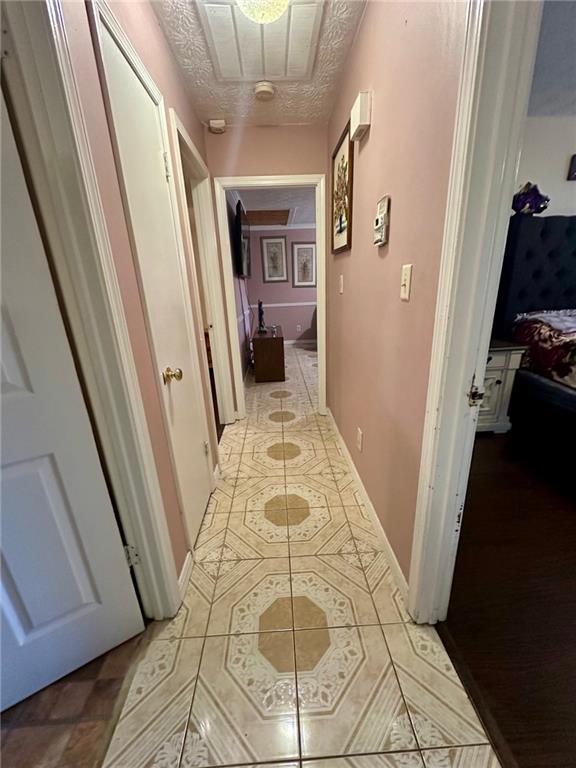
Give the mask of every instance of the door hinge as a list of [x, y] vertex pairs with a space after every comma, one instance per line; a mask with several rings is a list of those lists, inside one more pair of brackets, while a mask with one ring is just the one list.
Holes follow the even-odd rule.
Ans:
[[207, 441], [204, 441], [203, 445], [204, 447], [204, 452], [207, 457], [209, 454], [209, 445]]
[[474, 382], [475, 382], [475, 376], [474, 374], [472, 381], [470, 389], [468, 393], [468, 403], [470, 407], [474, 407], [480, 404], [484, 397], [484, 392], [479, 389]]
[[124, 545], [124, 551], [128, 565], [131, 568], [139, 564], [140, 562], [139, 553], [133, 545]]
[[166, 180], [169, 181], [171, 177], [170, 167], [169, 162], [168, 153], [164, 151], [163, 155], [165, 171]]

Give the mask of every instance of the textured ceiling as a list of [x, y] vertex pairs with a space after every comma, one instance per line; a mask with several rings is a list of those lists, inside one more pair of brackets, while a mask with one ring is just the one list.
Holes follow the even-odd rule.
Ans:
[[[232, 82], [223, 78], [222, 65], [214, 51], [214, 40], [209, 47], [204, 32], [197, 0], [163, 0], [154, 4], [156, 13], [178, 61], [184, 72], [197, 116], [203, 121], [224, 118], [231, 125], [245, 124], [262, 125], [287, 124], [303, 124], [324, 121], [329, 117], [339, 78], [365, 6], [365, 0], [333, 0], [323, 3], [316, 56], [311, 66], [309, 60], [302, 57], [299, 71], [293, 56], [291, 68], [286, 64], [278, 77], [267, 76], [277, 87], [277, 95], [271, 102], [257, 102], [253, 94], [253, 85], [261, 77], [256, 75], [260, 54], [249, 56], [249, 49], [255, 49], [247, 43], [246, 28], [253, 27], [251, 35], [262, 34], [259, 25], [243, 21], [240, 39], [235, 26], [234, 39], [229, 39], [230, 51], [244, 51], [244, 58], [252, 63], [248, 66], [242, 62], [242, 55], [236, 53], [238, 60], [227, 73], [231, 77], [239, 72], [244, 81]], [[287, 20], [283, 17], [269, 26], [264, 35], [276, 34], [274, 26], [282, 39], [281, 27]], [[288, 37], [282, 49], [288, 54], [290, 34], [287, 30]], [[296, 79], [282, 79], [297, 71], [301, 72]], [[312, 0], [303, 3], [311, 8], [317, 4]], [[302, 35], [293, 36], [301, 45]], [[253, 74], [248, 74], [251, 65]], [[224, 2], [230, 7], [230, 0]]]
[[277, 210], [290, 209], [290, 214], [288, 221], [288, 226], [296, 227], [315, 226], [315, 192], [313, 188], [253, 188], [228, 192], [227, 197], [233, 208], [237, 199], [241, 199], [245, 210]]

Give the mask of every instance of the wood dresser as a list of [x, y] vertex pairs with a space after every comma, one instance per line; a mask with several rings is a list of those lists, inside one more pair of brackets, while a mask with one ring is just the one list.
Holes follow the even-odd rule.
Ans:
[[254, 373], [256, 382], [264, 382], [285, 381], [284, 344], [283, 334], [281, 326], [274, 326], [272, 327], [267, 327], [265, 333], [255, 333], [252, 339], [254, 358]]

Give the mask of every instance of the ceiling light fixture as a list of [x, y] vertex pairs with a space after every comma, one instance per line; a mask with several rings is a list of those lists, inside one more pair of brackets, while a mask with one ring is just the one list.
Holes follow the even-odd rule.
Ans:
[[275, 87], [272, 82], [266, 81], [261, 81], [256, 84], [254, 88], [254, 93], [257, 100], [264, 101], [269, 101], [273, 99], [275, 95], [276, 91]]
[[280, 18], [286, 11], [289, 4], [289, 0], [237, 0], [238, 7], [248, 19], [259, 24], [269, 24], [274, 22]]

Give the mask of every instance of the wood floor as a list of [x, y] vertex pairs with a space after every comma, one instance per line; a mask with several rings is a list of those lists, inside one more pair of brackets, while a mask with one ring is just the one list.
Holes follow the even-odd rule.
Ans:
[[508, 436], [479, 435], [476, 444], [448, 620], [437, 627], [499, 750], [503, 765], [524, 768], [576, 768], [576, 453], [572, 439], [554, 457], [550, 443], [542, 445], [537, 455], [532, 446]]

